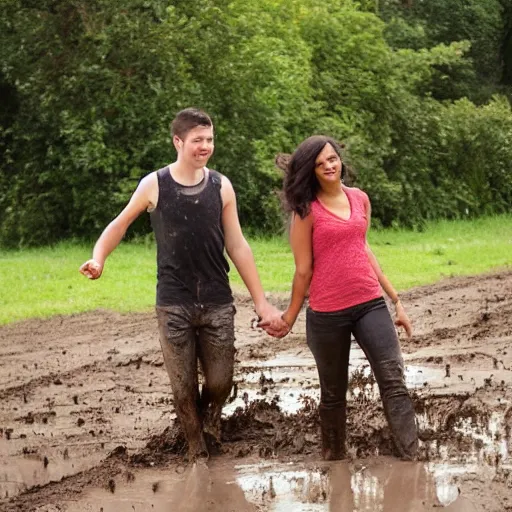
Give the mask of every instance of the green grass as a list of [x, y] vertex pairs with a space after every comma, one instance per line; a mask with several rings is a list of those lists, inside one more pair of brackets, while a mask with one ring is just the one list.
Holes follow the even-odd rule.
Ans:
[[[92, 247], [78, 244], [62, 243], [55, 247], [12, 251], [0, 251], [0, 324], [33, 317], [44, 317], [56, 314], [67, 314], [103, 308], [121, 311], [139, 311], [152, 308], [154, 304], [156, 275], [155, 250], [151, 244], [122, 243], [109, 258], [102, 279], [92, 282], [78, 273], [79, 265], [90, 257]], [[413, 286], [432, 283], [446, 276], [478, 274], [499, 267], [506, 267], [512, 265], [512, 214], [467, 221], [445, 221], [428, 224], [426, 231], [387, 230], [371, 232], [370, 243], [384, 270], [397, 289], [403, 290]], [[264, 287], [269, 292], [288, 292], [293, 274], [293, 260], [287, 241], [283, 236], [269, 239], [250, 239], [249, 243], [253, 249]], [[244, 290], [242, 282], [232, 264], [231, 280], [234, 290]]]
[[470, 221], [443, 221], [429, 224], [424, 232], [398, 231], [388, 231], [372, 232], [370, 239], [371, 245], [383, 268], [397, 288], [401, 290], [420, 285], [433, 283], [444, 277], [460, 275], [476, 275], [493, 269], [512, 265], [512, 214], [492, 217], [486, 217]]

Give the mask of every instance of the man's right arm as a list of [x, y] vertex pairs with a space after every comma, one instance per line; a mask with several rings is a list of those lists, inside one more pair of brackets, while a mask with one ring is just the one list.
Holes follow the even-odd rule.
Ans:
[[123, 238], [128, 228], [139, 215], [150, 207], [154, 205], [155, 190], [158, 186], [156, 173], [152, 173], [141, 180], [139, 185], [127, 205], [117, 217], [108, 225], [100, 236], [94, 247], [92, 259], [89, 260], [80, 267], [79, 271], [87, 277], [91, 279], [97, 279], [101, 276], [105, 262], [110, 253], [117, 247]]

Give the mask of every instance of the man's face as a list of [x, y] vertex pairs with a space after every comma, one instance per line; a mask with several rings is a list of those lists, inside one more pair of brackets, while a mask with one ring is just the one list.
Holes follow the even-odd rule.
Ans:
[[197, 126], [189, 131], [183, 140], [176, 136], [174, 138], [175, 145], [177, 149], [179, 157], [183, 161], [192, 165], [197, 168], [205, 166], [208, 160], [213, 153], [214, 147], [213, 126]]

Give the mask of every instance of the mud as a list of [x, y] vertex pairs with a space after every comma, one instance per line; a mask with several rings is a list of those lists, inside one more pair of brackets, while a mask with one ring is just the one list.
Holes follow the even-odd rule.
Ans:
[[11, 324], [0, 329], [0, 511], [199, 510], [355, 510], [360, 511], [431, 510], [435, 507], [464, 511], [512, 511], [512, 272], [502, 272], [489, 275], [446, 280], [433, 286], [418, 288], [401, 295], [416, 328], [413, 340], [401, 340], [408, 386], [413, 395], [421, 442], [421, 461], [412, 464], [397, 461], [374, 381], [362, 352], [354, 345], [351, 352], [351, 377], [348, 401], [348, 461], [327, 464], [320, 460], [317, 403], [320, 393], [314, 362], [305, 343], [304, 315], [288, 338], [276, 341], [250, 327], [253, 311], [247, 298], [237, 298], [235, 385], [224, 409], [221, 448], [212, 454], [208, 467], [186, 465], [182, 459], [187, 447], [174, 416], [173, 402], [158, 340], [157, 322], [154, 313], [123, 315], [105, 311]]

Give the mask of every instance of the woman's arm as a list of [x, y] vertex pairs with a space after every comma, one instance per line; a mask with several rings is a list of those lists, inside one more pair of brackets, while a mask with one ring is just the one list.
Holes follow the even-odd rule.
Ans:
[[291, 329], [295, 322], [302, 307], [307, 291], [309, 287], [313, 271], [312, 238], [312, 215], [311, 213], [302, 220], [299, 215], [294, 214], [292, 219], [290, 233], [290, 244], [294, 256], [295, 266], [295, 271], [292, 284], [292, 292], [289, 306], [284, 313], [282, 317]]
[[[385, 274], [383, 272], [376, 257], [371, 249], [367, 239], [366, 244], [366, 251], [371, 265], [378, 279], [379, 283], [386, 294], [392, 301], [395, 307], [395, 312], [396, 316], [395, 321], [395, 325], [400, 326], [404, 328], [409, 338], [412, 336], [412, 327], [411, 322], [406, 313], [399, 296], [392, 284]], [[368, 225], [367, 230], [367, 235], [370, 227], [371, 213], [371, 206], [369, 200], [366, 203], [366, 212]]]

